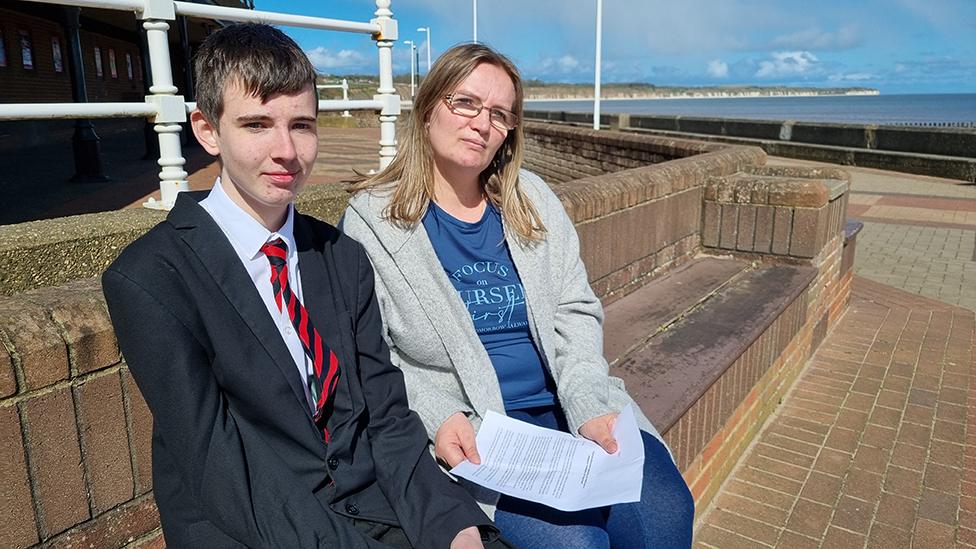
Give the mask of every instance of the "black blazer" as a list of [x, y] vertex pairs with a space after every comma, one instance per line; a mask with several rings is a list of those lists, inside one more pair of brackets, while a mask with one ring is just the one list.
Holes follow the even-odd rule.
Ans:
[[458, 531], [472, 525], [491, 525], [470, 495], [441, 472], [427, 450], [427, 435], [417, 415], [408, 409], [401, 372], [391, 365], [383, 338], [371, 266], [361, 246], [328, 224], [296, 213], [294, 227], [305, 305], [318, 331], [340, 360], [341, 370], [334, 411], [328, 425], [332, 439], [328, 445], [313, 422], [295, 363], [239, 258], [215, 222], [198, 203], [207, 193], [181, 193], [169, 217], [129, 246], [102, 276], [103, 288], [122, 353], [153, 414], [153, 485], [166, 541], [172, 547], [365, 548], [381, 545], [362, 533], [371, 522], [399, 526], [416, 547], [447, 547]]

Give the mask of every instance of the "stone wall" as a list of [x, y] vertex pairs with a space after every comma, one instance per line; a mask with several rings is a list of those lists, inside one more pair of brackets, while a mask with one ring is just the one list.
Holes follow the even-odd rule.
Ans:
[[[60, 285], [70, 281], [99, 275], [118, 255], [125, 246], [165, 218], [165, 212], [141, 208], [137, 208], [0, 226], [0, 261], [5, 267], [0, 273], [0, 295], [10, 295], [40, 287]], [[304, 188], [296, 203], [301, 211], [333, 223], [337, 222], [346, 206], [349, 195], [339, 188], [331, 185], [320, 185]]]
[[628, 118], [630, 127], [668, 131], [783, 141], [840, 147], [869, 149], [922, 154], [976, 158], [976, 131], [968, 129], [885, 126], [873, 124], [847, 124], [820, 122], [774, 121], [677, 116], [632, 115]]
[[[757, 148], [726, 146], [679, 139], [671, 139], [533, 123], [526, 127], [530, 154], [526, 159], [526, 166], [549, 180], [577, 228], [580, 238], [581, 252], [594, 292], [608, 304], [645, 283], [650, 276], [673, 267], [700, 251], [702, 195], [707, 181], [765, 164], [765, 155]], [[599, 170], [600, 175], [572, 178], [573, 174], [584, 175]]]
[[158, 514], [151, 496], [151, 415], [121, 358], [97, 280], [89, 279], [0, 298], [0, 422], [0, 478], [0, 547], [29, 547], [43, 540], [50, 547], [121, 547], [134, 541], [133, 548], [152, 541], [158, 526]]
[[[837, 164], [868, 167], [976, 182], [976, 129], [960, 128], [934, 128], [786, 121], [772, 121], [718, 118], [618, 114], [603, 114], [600, 125], [621, 130], [690, 139], [762, 147], [768, 154]], [[544, 111], [527, 111], [524, 116], [531, 120], [543, 120], [563, 124], [591, 126], [593, 114]]]

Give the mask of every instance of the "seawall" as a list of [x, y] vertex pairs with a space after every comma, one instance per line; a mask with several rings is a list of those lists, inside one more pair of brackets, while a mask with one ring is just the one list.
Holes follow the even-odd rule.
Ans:
[[[976, 129], [956, 128], [930, 128], [858, 124], [803, 122], [789, 120], [775, 121], [698, 117], [617, 114], [603, 114], [600, 118], [601, 125], [625, 131], [762, 147], [766, 154], [845, 165], [866, 167], [956, 179], [976, 183]], [[592, 114], [555, 111], [525, 111], [526, 119], [574, 125], [592, 125]]]

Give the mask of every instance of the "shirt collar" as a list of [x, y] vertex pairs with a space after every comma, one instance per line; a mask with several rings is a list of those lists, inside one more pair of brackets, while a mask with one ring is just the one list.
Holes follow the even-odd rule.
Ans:
[[288, 257], [291, 258], [296, 249], [294, 238], [294, 206], [289, 204], [285, 222], [278, 231], [270, 231], [231, 200], [222, 187], [219, 176], [206, 200], [214, 216], [218, 220], [219, 224], [227, 228], [227, 236], [238, 255], [252, 260], [263, 255], [260, 248], [267, 242], [280, 237], [288, 246]]

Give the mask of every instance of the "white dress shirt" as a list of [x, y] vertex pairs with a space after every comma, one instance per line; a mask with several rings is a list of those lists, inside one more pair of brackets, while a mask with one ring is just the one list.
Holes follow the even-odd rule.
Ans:
[[287, 244], [288, 285], [295, 296], [304, 304], [293, 229], [294, 223], [294, 207], [289, 205], [285, 222], [278, 231], [270, 231], [231, 200], [224, 190], [218, 177], [210, 193], [200, 204], [215, 221], [229, 241], [246, 270], [280, 333], [294, 361], [311, 411], [315, 410], [307, 380], [312, 371], [312, 365], [305, 352], [303, 346], [287, 312], [279, 310], [275, 301], [271, 280], [271, 268], [268, 258], [260, 249], [265, 243], [280, 238]]

